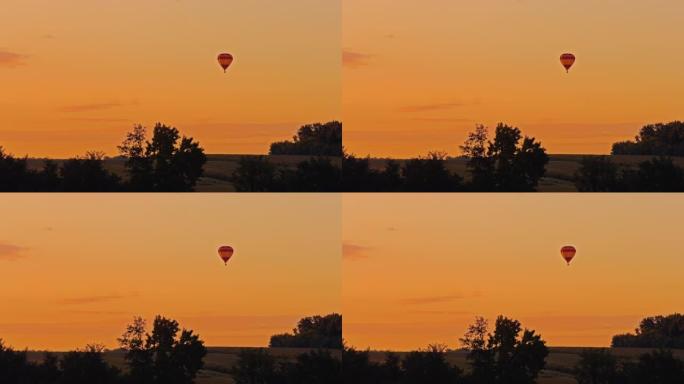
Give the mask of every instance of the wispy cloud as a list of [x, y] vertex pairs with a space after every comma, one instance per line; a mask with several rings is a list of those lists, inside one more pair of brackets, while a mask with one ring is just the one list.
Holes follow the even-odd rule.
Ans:
[[342, 55], [342, 62], [344, 66], [351, 68], [356, 68], [369, 65], [372, 55], [346, 50], [343, 50]]
[[401, 303], [409, 305], [423, 305], [452, 302], [466, 298], [466, 296], [461, 294], [455, 294], [453, 295], [430, 296], [402, 299]]
[[27, 249], [27, 248], [11, 244], [0, 243], [0, 260], [13, 261], [26, 257], [24, 253]]
[[471, 313], [467, 311], [453, 310], [412, 310], [407, 312], [414, 314], [437, 315], [456, 315], [460, 316], [471, 315]]
[[446, 118], [426, 117], [415, 117], [417, 118], [413, 118], [410, 120], [417, 121], [429, 122], [442, 123], [448, 123], [467, 122], [471, 122], [471, 120], [470, 119], [462, 118]]
[[343, 243], [343, 258], [350, 260], [359, 260], [368, 258], [368, 251], [372, 249], [369, 247], [353, 244], [347, 243]]
[[109, 295], [97, 295], [67, 298], [59, 300], [60, 304], [70, 305], [89, 304], [105, 302], [114, 301], [136, 296], [138, 294], [130, 294], [126, 295], [120, 294], [113, 294]]
[[436, 103], [407, 106], [399, 108], [399, 111], [404, 112], [422, 112], [443, 110], [447, 110], [455, 108], [464, 106], [465, 104], [461, 102], [450, 102], [448, 103]]
[[132, 105], [134, 105], [137, 103], [106, 102], [108, 103], [97, 103], [81, 104], [65, 106], [59, 109], [64, 112], [75, 112], [96, 111], [105, 110]]
[[72, 118], [68, 118], [68, 120], [76, 121], [95, 122], [124, 122], [131, 121], [130, 119], [122, 118], [109, 118], [87, 117], [74, 117]]
[[0, 67], [6, 67], [13, 68], [19, 66], [26, 65], [26, 59], [30, 56], [0, 49]]

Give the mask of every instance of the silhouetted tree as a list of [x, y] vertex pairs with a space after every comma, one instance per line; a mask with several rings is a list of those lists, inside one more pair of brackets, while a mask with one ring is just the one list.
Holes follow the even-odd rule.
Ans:
[[119, 340], [121, 346], [126, 352], [125, 358], [130, 368], [130, 379], [136, 383], [148, 383], [189, 384], [193, 382], [197, 373], [203, 366], [203, 359], [207, 351], [199, 337], [190, 330], [180, 330], [178, 322], [157, 315], [154, 321], [152, 333], [145, 333], [145, 323], [140, 318], [136, 318]]
[[668, 350], [657, 350], [640, 356], [638, 363], [634, 364], [626, 364], [624, 368], [624, 375], [630, 384], [639, 384], [643, 383], [656, 384], [677, 384], [684, 383], [684, 362], [674, 357], [672, 351]]
[[104, 349], [98, 346], [87, 346], [85, 350], [68, 352], [62, 356], [60, 363], [61, 373], [59, 384], [87, 384], [96, 383], [107, 384], [120, 382], [120, 371], [104, 361], [102, 353]]
[[3, 148], [0, 145], [0, 191], [5, 192], [40, 191], [37, 181], [37, 173], [28, 169], [27, 158], [14, 158], [11, 154], [5, 153]]
[[270, 162], [266, 156], [242, 156], [239, 161], [238, 166], [232, 175], [231, 181], [238, 192], [262, 192], [275, 191], [281, 189], [279, 184], [276, 167]]
[[407, 354], [401, 362], [402, 376], [401, 384], [420, 384], [424, 383], [447, 384], [454, 384], [460, 382], [461, 370], [449, 364], [446, 359], [446, 354], [444, 350], [429, 349], [425, 351], [414, 351]]
[[675, 192], [684, 191], [684, 170], [674, 164], [671, 158], [656, 158], [640, 163], [637, 172], [625, 171], [623, 175], [623, 183], [628, 191], [649, 192]]
[[259, 348], [246, 348], [240, 350], [237, 360], [231, 371], [231, 375], [236, 384], [270, 384], [276, 382], [278, 374], [276, 360], [267, 350]]
[[667, 156], [684, 156], [684, 122], [674, 121], [666, 124], [660, 123], [643, 126], [634, 141], [627, 141], [614, 143], [612, 149], [612, 154], [619, 155], [644, 155]]
[[370, 157], [358, 158], [350, 154], [344, 154], [342, 161], [342, 191], [349, 192], [394, 192], [402, 190], [404, 181], [401, 175], [401, 167], [399, 163], [391, 159], [386, 161], [384, 169], [381, 171], [370, 168]]
[[309, 159], [298, 163], [296, 171], [292, 172], [281, 171], [282, 176], [286, 191], [315, 192], [339, 192], [341, 188], [341, 171], [339, 167], [334, 165], [330, 158], [320, 157], [312, 157]]
[[342, 156], [342, 123], [337, 121], [333, 121], [323, 124], [318, 123], [306, 125], [301, 127], [291, 141], [273, 142], [270, 147], [270, 155], [297, 155], [320, 156], [333, 156], [337, 157]]
[[60, 190], [67, 192], [101, 192], [116, 191], [121, 189], [120, 178], [104, 168], [104, 154], [100, 152], [89, 152], [82, 158], [75, 158], [64, 161], [60, 169], [60, 178], [61, 176]]
[[629, 334], [617, 335], [612, 338], [612, 347], [628, 347], [651, 348], [684, 348], [684, 315], [676, 313], [666, 316], [656, 316], [644, 318], [640, 323], [634, 334]]
[[427, 157], [407, 160], [401, 169], [401, 173], [403, 178], [403, 190], [410, 192], [449, 192], [459, 190], [461, 185], [461, 178], [454, 174], [450, 173], [445, 166], [446, 154], [438, 152], [430, 152]]
[[519, 129], [501, 123], [497, 125], [494, 140], [489, 142], [487, 138], [488, 133], [486, 127], [479, 125], [468, 137], [461, 147], [462, 152], [468, 159], [467, 168], [471, 175], [471, 189], [479, 191], [533, 191], [545, 173], [545, 167], [549, 160], [545, 150], [534, 138], [527, 137], [523, 138]]
[[545, 359], [548, 354], [548, 349], [541, 337], [530, 330], [522, 330], [521, 325], [518, 321], [501, 316], [496, 319], [494, 332], [487, 335], [486, 344], [484, 340], [484, 332], [486, 325], [481, 318], [476, 319], [475, 324], [470, 327], [461, 341], [465, 347], [469, 349], [468, 359], [471, 363], [472, 371], [472, 378], [477, 382], [499, 384], [515, 384], [534, 383], [539, 373], [545, 366]]
[[282, 382], [289, 384], [342, 384], [342, 365], [340, 360], [332, 356], [331, 352], [324, 350], [315, 350], [298, 355], [296, 363], [283, 363], [281, 369], [283, 378]]
[[620, 374], [618, 371], [618, 362], [609, 349], [585, 349], [580, 354], [580, 359], [575, 368], [575, 377], [579, 384], [612, 384], [617, 383], [620, 379]]
[[575, 174], [575, 185], [580, 192], [604, 192], [615, 191], [619, 189], [620, 182], [618, 168], [610, 159], [608, 156], [594, 156], [590, 157], [583, 157], [580, 164], [580, 167]]
[[206, 156], [199, 143], [188, 137], [180, 136], [178, 129], [157, 123], [154, 128], [151, 141], [147, 141], [145, 128], [139, 125], [129, 132], [119, 148], [121, 155], [126, 157], [126, 167], [130, 176], [129, 182], [131, 190], [142, 191], [192, 191], [197, 181], [203, 175], [203, 167], [206, 162]]
[[302, 318], [293, 330], [291, 334], [288, 333], [271, 336], [269, 347], [319, 348], [342, 349], [342, 315], [334, 313], [324, 316], [315, 316]]

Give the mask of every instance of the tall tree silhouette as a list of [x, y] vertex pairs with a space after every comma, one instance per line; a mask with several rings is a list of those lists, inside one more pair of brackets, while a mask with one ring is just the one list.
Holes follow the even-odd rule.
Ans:
[[207, 160], [203, 150], [196, 141], [189, 137], [181, 136], [176, 128], [157, 123], [154, 128], [151, 141], [146, 140], [146, 129], [139, 125], [134, 127], [118, 148], [122, 156], [126, 157], [126, 167], [130, 176], [129, 182], [131, 189], [138, 191], [192, 191], [198, 180], [203, 175], [203, 166]]
[[546, 150], [533, 138], [523, 136], [518, 128], [499, 123], [496, 128], [494, 140], [488, 142], [488, 132], [485, 126], [479, 125], [468, 137], [461, 147], [464, 156], [468, 157], [467, 167], [472, 177], [471, 185], [473, 190], [484, 191], [505, 191], [509, 192], [524, 191], [534, 191], [540, 179], [546, 172], [545, 167], [549, 160]]

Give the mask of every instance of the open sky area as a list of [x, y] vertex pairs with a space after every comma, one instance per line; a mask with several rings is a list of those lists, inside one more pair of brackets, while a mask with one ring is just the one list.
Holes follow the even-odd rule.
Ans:
[[[681, 27], [684, 2], [677, 0], [631, 1], [619, 0], [479, 0], [343, 0], [343, 101], [346, 150], [359, 156], [404, 157], [424, 155], [429, 151], [438, 150], [460, 155], [459, 146], [476, 124], [483, 124], [493, 129], [499, 121], [520, 127], [523, 133], [541, 140], [549, 153], [609, 154], [612, 142], [632, 139], [644, 124], [682, 120], [682, 101], [684, 97], [684, 50], [680, 49], [683, 33]], [[577, 59], [568, 75], [558, 60], [564, 52], [574, 53]]]
[[[18, 348], [62, 350], [84, 347], [88, 343], [101, 343], [111, 348], [135, 315], [149, 320], [158, 314], [178, 320], [182, 327], [195, 330], [208, 346], [267, 346], [271, 335], [290, 331], [301, 317], [340, 312], [341, 230], [341, 199], [339, 195], [281, 194], [241, 195], [211, 194], [203, 196], [171, 194], [135, 195], [108, 194], [88, 195], [39, 195], [5, 195], [0, 201], [0, 272], [0, 336], [6, 344]], [[230, 244], [236, 251], [226, 267], [218, 256], [217, 247]]]
[[[550, 346], [609, 346], [613, 335], [633, 331], [643, 317], [683, 311], [681, 293], [684, 289], [681, 273], [684, 263], [681, 256], [681, 212], [684, 207], [684, 198], [677, 195], [604, 194], [600, 195], [559, 194], [528, 195], [522, 194], [368, 194], [343, 196], [343, 290], [344, 336], [349, 345], [359, 348], [406, 350], [426, 347], [430, 343], [445, 343], [454, 348], [460, 347], [458, 340], [477, 316], [487, 317], [492, 325], [497, 315], [504, 315], [521, 321], [524, 327], [536, 330]], [[569, 267], [561, 257], [560, 248], [566, 245], [574, 245], [578, 251]]]
[[[74, 0], [65, 3], [43, 0], [5, 0], [2, 4], [2, 22], [0, 26], [0, 146], [17, 156], [62, 157], [82, 155], [87, 151], [102, 151], [111, 156], [117, 155], [117, 146], [135, 123], [151, 127], [158, 121], [177, 127], [181, 132], [198, 140], [208, 153], [267, 153], [272, 141], [289, 139], [302, 124], [341, 119], [341, 25], [340, 3], [335, 1], [304, 0], [194, 1], [190, 0], [126, 2]], [[219, 52], [229, 52], [236, 58], [225, 75], [217, 62]]]

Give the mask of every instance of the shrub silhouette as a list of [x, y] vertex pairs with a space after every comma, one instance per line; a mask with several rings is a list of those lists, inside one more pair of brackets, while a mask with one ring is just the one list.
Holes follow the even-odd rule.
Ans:
[[297, 327], [293, 329], [292, 333], [273, 335], [270, 340], [269, 347], [318, 348], [342, 349], [342, 316], [335, 313], [324, 316], [319, 316], [305, 317], [298, 322]]
[[275, 142], [270, 145], [270, 155], [293, 155], [322, 156], [329, 156], [338, 157], [342, 156], [342, 123], [338, 121], [332, 121], [323, 124], [319, 123], [305, 125], [301, 127], [291, 141], [287, 141]]
[[656, 316], [644, 318], [640, 323], [638, 327], [633, 334], [629, 334], [617, 335], [612, 338], [612, 347], [628, 347], [651, 348], [673, 348], [684, 349], [684, 315], [677, 313], [665, 316]]
[[639, 384], [643, 383], [656, 384], [672, 384], [684, 382], [684, 363], [680, 360], [676, 359], [670, 350], [657, 350], [647, 353], [641, 354], [637, 362], [628, 361], [620, 363], [608, 349], [601, 350], [586, 350], [582, 352], [581, 357], [575, 368], [575, 376], [579, 384]]
[[610, 384], [618, 382], [621, 375], [618, 370], [618, 364], [617, 360], [608, 349], [585, 349], [580, 354], [580, 359], [575, 368], [575, 377], [579, 384]]
[[242, 192], [339, 192], [341, 187], [341, 172], [339, 167], [333, 164], [331, 158], [321, 157], [313, 157], [299, 162], [294, 170], [276, 167], [266, 156], [244, 156], [240, 158], [238, 166], [232, 175], [231, 180], [237, 191]]
[[644, 155], [667, 156], [684, 156], [684, 122], [676, 121], [668, 123], [660, 123], [647, 125], [643, 127], [633, 141], [626, 141], [614, 143], [612, 147], [612, 154], [617, 155]]

